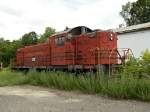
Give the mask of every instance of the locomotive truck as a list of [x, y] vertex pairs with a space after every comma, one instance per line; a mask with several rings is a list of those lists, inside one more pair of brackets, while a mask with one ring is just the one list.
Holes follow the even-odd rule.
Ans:
[[63, 31], [58, 32], [54, 34], [47, 38], [47, 40], [45, 43], [31, 46], [26, 46], [17, 50], [17, 54], [15, 59], [11, 59], [11, 68], [14, 69], [23, 70], [27, 71], [32, 70], [40, 71], [45, 70], [61, 70], [65, 71], [65, 70], [74, 72], [78, 73], [81, 71], [93, 70], [91, 71], [97, 72], [95, 71], [103, 72], [106, 74], [110, 73], [116, 65], [124, 63], [127, 55], [129, 54], [130, 50], [129, 48], [120, 50], [122, 51], [121, 54], [119, 50], [117, 47], [117, 37], [116, 33], [115, 33], [110, 30], [91, 30], [90, 28], [83, 26], [80, 26], [72, 28], [67, 28]]

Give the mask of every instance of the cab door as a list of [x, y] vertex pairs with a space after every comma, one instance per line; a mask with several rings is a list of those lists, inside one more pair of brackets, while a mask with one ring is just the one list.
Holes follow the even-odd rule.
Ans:
[[66, 64], [69, 65], [74, 65], [75, 63], [75, 47], [73, 43], [73, 41], [72, 32], [68, 32], [67, 36], [66, 37], [66, 46], [65, 44], [66, 50]]
[[66, 53], [65, 40], [65, 36], [63, 35], [59, 35], [55, 37], [52, 39], [51, 47], [52, 45], [51, 50], [51, 65], [66, 65]]

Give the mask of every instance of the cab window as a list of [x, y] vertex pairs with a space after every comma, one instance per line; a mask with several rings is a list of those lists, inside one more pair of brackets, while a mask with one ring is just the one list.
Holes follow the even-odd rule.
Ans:
[[83, 27], [79, 27], [73, 30], [75, 31], [73, 32], [74, 36], [77, 36], [82, 34], [81, 29]]
[[62, 42], [61, 45], [64, 46], [64, 36], [62, 36], [61, 39]]
[[55, 45], [56, 47], [63, 46], [64, 46], [65, 42], [64, 44], [64, 36], [60, 37], [55, 38]]
[[61, 46], [61, 38], [59, 36], [58, 40], [59, 40], [58, 44], [59, 42], [59, 46]]
[[59, 46], [59, 42], [58, 44], [59, 41], [58, 38], [55, 38], [55, 46], [58, 47]]
[[67, 41], [72, 41], [72, 34], [73, 33], [69, 32], [66, 38]]

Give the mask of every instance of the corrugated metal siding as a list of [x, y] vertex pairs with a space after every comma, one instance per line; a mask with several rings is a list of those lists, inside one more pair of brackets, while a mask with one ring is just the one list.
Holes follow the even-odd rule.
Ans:
[[140, 57], [142, 51], [144, 51], [148, 48], [150, 52], [150, 30], [142, 30], [144, 31], [133, 32], [121, 34], [119, 35], [118, 33], [118, 47], [121, 48], [131, 48], [135, 57], [138, 58]]

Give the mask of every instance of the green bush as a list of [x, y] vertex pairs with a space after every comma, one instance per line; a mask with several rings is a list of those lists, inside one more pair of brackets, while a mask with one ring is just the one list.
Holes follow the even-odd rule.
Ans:
[[135, 58], [132, 56], [128, 56], [128, 61], [124, 63], [126, 64], [121, 65], [119, 69], [119, 73], [122, 73], [127, 75], [131, 74], [135, 76], [139, 75], [140, 74], [145, 74], [150, 75], [150, 51], [149, 53], [148, 49], [147, 49], [141, 53], [141, 57], [139, 58]]

